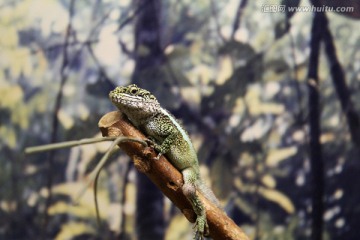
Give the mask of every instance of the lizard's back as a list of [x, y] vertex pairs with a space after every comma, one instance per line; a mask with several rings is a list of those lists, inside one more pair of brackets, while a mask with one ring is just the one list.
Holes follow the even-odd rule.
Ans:
[[184, 169], [189, 167], [198, 166], [197, 155], [189, 137], [188, 134], [181, 125], [169, 112], [162, 108], [161, 109], [158, 114], [150, 118], [141, 127], [145, 130], [146, 134], [153, 138], [157, 144], [162, 145], [166, 142], [165, 144], [169, 144], [169, 150], [165, 154], [176, 168], [180, 170]]

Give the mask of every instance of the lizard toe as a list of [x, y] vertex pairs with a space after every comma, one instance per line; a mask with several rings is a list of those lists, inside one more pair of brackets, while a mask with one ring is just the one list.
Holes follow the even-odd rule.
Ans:
[[196, 231], [196, 233], [194, 239], [197, 240], [203, 240], [205, 236], [209, 234], [208, 225], [205, 217], [203, 216], [198, 216], [195, 223], [193, 227]]

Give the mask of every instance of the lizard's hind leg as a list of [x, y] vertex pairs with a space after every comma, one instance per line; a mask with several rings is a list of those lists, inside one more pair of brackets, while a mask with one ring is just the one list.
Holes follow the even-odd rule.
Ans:
[[209, 229], [208, 231], [208, 226], [206, 218], [206, 213], [205, 208], [203, 204], [199, 198], [196, 192], [197, 192], [197, 188], [196, 184], [198, 177], [198, 173], [191, 167], [182, 170], [182, 173], [184, 181], [184, 185], [182, 186], [182, 190], [184, 194], [190, 202], [193, 208], [193, 209], [197, 216], [196, 221], [194, 227], [196, 231], [195, 239], [203, 239], [203, 235], [208, 235]]

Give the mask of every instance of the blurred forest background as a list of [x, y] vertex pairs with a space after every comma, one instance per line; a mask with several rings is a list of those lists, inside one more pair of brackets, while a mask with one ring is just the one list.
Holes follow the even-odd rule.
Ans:
[[[162, 239], [173, 240], [192, 239], [192, 228], [183, 215], [141, 174], [135, 171], [129, 158], [122, 153], [113, 157], [100, 176], [98, 195], [103, 226], [97, 230], [92, 188], [88, 189], [78, 205], [72, 204], [85, 179], [107, 149], [109, 142], [29, 155], [24, 154], [25, 147], [100, 136], [97, 124], [103, 114], [115, 110], [108, 98], [108, 93], [116, 86], [134, 83], [153, 92], [163, 106], [181, 120], [191, 136], [199, 157], [203, 177], [221, 200], [229, 216], [253, 239], [360, 239], [360, 156], [359, 152], [360, 140], [360, 5], [358, 1], [326, 0], [222, 0], [162, 0], [0, 0], [0, 239]], [[346, 12], [289, 12], [269, 12], [270, 6], [329, 6], [354, 7]]]

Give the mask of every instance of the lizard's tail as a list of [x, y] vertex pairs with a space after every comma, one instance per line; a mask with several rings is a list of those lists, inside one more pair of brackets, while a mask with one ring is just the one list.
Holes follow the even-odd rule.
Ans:
[[209, 200], [213, 203], [220, 209], [222, 209], [221, 205], [219, 201], [213, 192], [205, 183], [200, 180], [199, 180], [197, 185], [200, 192]]

